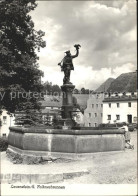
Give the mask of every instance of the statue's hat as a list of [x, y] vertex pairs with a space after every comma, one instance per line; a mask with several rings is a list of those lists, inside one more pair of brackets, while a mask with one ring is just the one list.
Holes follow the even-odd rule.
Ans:
[[70, 50], [69, 50], [64, 53], [70, 53]]

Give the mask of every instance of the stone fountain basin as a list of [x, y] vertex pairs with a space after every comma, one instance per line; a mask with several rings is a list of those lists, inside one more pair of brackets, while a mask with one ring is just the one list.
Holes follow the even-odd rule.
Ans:
[[70, 129], [68, 130], [56, 129], [40, 127], [27, 127], [29, 128], [21, 127], [10, 127], [10, 132], [8, 138], [9, 145], [8, 148], [7, 153], [11, 153], [18, 154], [21, 156], [28, 156], [41, 157], [45, 159], [54, 158], [62, 158], [75, 159], [81, 157], [86, 157], [94, 153], [98, 152], [119, 151], [123, 151], [125, 147], [124, 130], [116, 129], [103, 129], [95, 130], [97, 129], [88, 130], [82, 129], [84, 130], [74, 130]]

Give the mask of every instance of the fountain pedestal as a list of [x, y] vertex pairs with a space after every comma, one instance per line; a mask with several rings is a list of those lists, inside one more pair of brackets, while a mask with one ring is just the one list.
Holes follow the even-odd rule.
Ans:
[[69, 127], [71, 127], [75, 125], [74, 121], [72, 120], [73, 104], [73, 100], [72, 93], [75, 87], [74, 85], [70, 83], [71, 84], [65, 84], [61, 86], [61, 87], [63, 94], [62, 110], [62, 117], [64, 124], [65, 124]]

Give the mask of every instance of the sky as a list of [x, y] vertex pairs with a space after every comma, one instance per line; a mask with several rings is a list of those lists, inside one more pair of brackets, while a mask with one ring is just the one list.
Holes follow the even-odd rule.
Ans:
[[31, 12], [32, 19], [35, 25], [36, 30], [41, 30], [45, 32], [44, 40], [46, 41], [46, 47], [41, 49], [38, 54], [39, 58], [39, 67], [44, 73], [43, 82], [48, 81], [61, 86], [63, 83], [63, 73], [58, 65], [65, 55], [64, 51], [70, 50], [72, 55], [75, 54], [74, 44], [79, 44], [81, 45], [79, 57], [73, 59], [74, 69], [71, 73], [71, 82], [78, 88], [85, 87], [94, 90], [108, 78], [117, 78], [120, 74], [129, 72], [136, 71], [136, 0], [100, 0], [86, 1], [37, 1], [38, 6], [35, 10]]

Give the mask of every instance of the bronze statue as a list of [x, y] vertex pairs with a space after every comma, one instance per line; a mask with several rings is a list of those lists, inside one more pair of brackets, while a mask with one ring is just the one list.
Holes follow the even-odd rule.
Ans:
[[74, 68], [73, 64], [72, 59], [78, 56], [79, 54], [79, 48], [82, 47], [78, 44], [74, 45], [74, 46], [76, 49], [76, 53], [75, 55], [71, 55], [70, 51], [66, 51], [66, 53], [65, 51], [66, 55], [58, 65], [61, 66], [61, 71], [64, 71], [64, 75], [63, 84], [70, 84], [70, 74], [71, 70], [74, 70]]

